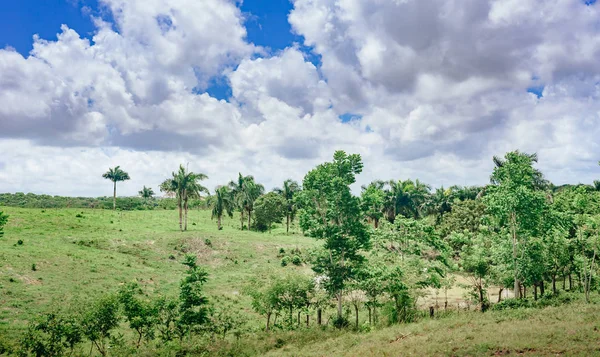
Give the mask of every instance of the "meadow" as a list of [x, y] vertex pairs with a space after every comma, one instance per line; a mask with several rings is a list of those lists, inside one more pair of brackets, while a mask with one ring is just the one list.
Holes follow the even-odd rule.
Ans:
[[[339, 331], [333, 328], [304, 329], [263, 333], [264, 320], [252, 310], [250, 298], [243, 292], [249, 280], [258, 276], [281, 275], [292, 270], [309, 274], [310, 268], [306, 264], [281, 266], [280, 249], [308, 252], [320, 242], [302, 235], [294, 224], [289, 235], [283, 225], [276, 225], [270, 234], [240, 230], [237, 216], [223, 220], [224, 229], [219, 231], [208, 210], [192, 210], [189, 215], [190, 229], [186, 232], [180, 232], [177, 225], [177, 212], [172, 210], [136, 211], [112, 211], [97, 209], [33, 209], [2, 207], [10, 217], [0, 244], [0, 342], [15, 348], [30, 322], [46, 312], [81, 308], [100, 295], [116, 291], [126, 282], [137, 281], [148, 295], [175, 295], [185, 267], [180, 262], [187, 253], [198, 257], [198, 264], [206, 268], [210, 275], [204, 289], [210, 300], [228, 305], [248, 317], [246, 335], [213, 343], [211, 348], [197, 355], [347, 356], [366, 355], [394, 356], [402, 355], [590, 355], [599, 353], [600, 306], [576, 301], [566, 307], [529, 308], [510, 311], [494, 311], [484, 314], [474, 311], [456, 310], [452, 302], [450, 311], [440, 312], [432, 319], [425, 317], [414, 323], [356, 331]], [[137, 351], [141, 355], [174, 355], [176, 350], [157, 344], [150, 344]], [[450, 291], [450, 301], [463, 301], [464, 290], [455, 285]], [[426, 306], [435, 300], [432, 290]], [[122, 323], [122, 331], [126, 334], [126, 324]], [[327, 312], [333, 317], [335, 309]]]

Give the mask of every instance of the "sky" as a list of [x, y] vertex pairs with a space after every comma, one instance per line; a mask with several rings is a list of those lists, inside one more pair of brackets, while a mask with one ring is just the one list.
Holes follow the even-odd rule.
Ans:
[[435, 186], [486, 184], [493, 168], [492, 157], [514, 150], [539, 153], [539, 167], [554, 184], [589, 182], [600, 178], [600, 6], [592, 0], [307, 0], [21, 0], [0, 4], [0, 192], [30, 192], [60, 195], [101, 196], [112, 194], [112, 185], [100, 176], [110, 167], [120, 165], [132, 178], [118, 187], [120, 195], [136, 195], [143, 185], [154, 188], [181, 164], [208, 175], [207, 186], [211, 189], [242, 174], [253, 175], [270, 190], [289, 178], [300, 181], [309, 170], [332, 157], [336, 149], [361, 154], [365, 167], [355, 187], [375, 179], [419, 179]]

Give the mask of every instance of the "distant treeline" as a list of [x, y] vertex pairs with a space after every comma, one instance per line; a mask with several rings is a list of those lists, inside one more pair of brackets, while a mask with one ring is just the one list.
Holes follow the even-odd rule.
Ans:
[[[102, 209], [113, 209], [113, 197], [72, 197], [45, 195], [39, 195], [31, 193], [22, 193], [0, 193], [0, 206], [5, 206], [25, 208], [79, 208]], [[171, 210], [177, 208], [177, 203], [175, 198], [158, 198], [146, 199], [139, 197], [117, 197], [117, 209], [124, 210], [143, 210], [164, 209]], [[194, 200], [190, 202], [190, 208], [204, 208], [206, 205], [203, 200]]]

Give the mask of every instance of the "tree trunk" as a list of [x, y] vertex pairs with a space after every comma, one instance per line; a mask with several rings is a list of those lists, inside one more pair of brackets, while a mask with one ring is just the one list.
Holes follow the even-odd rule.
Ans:
[[537, 301], [538, 297], [538, 288], [537, 284], [534, 284], [533, 289], [534, 287], [534, 300]]
[[218, 230], [222, 230], [222, 225], [221, 220], [222, 218], [219, 214], [217, 222], [218, 224]]
[[553, 274], [552, 277], [552, 286], [553, 294], [556, 295], [556, 274]]
[[501, 287], [500, 289], [499, 287], [498, 300], [497, 302], [500, 303], [502, 300], [502, 293], [504, 289]]
[[572, 291], [573, 287], [573, 285], [571, 273], [568, 274], [569, 287], [569, 291]]
[[540, 282], [540, 294], [542, 298], [545, 293], [545, 288], [544, 281], [543, 278]]
[[526, 291], [526, 287], [527, 286], [523, 285], [523, 298], [525, 298], [526, 300], [527, 296]]
[[301, 311], [298, 311], [297, 316], [298, 314], [297, 318], [298, 326], [300, 326], [301, 322]]
[[355, 311], [355, 326], [358, 331], [359, 323], [359, 309], [357, 304], [354, 305]]
[[310, 316], [308, 313], [306, 316], [306, 326], [308, 329], [309, 325], [309, 320]]
[[287, 215], [286, 224], [286, 234], [289, 234], [290, 218], [289, 212]]
[[248, 230], [250, 230], [251, 224], [251, 210], [248, 210]]
[[241, 228], [241, 230], [243, 230], [244, 218], [244, 211], [243, 208], [240, 212]]
[[188, 201], [187, 198], [184, 202], [184, 231], [187, 231], [187, 226], [188, 208]]
[[517, 246], [516, 223], [516, 215], [513, 211], [511, 214], [511, 222], [513, 246], [513, 250], [514, 272], [514, 290], [515, 298], [520, 299], [520, 283], [518, 279], [517, 258]]
[[117, 210], [116, 209], [116, 181], [114, 181], [113, 198], [113, 211]]
[[341, 319], [343, 315], [342, 302], [343, 302], [342, 299], [343, 298], [342, 294], [342, 290], [339, 290], [337, 296], [337, 311], [338, 319]]
[[267, 317], [266, 330], [267, 332], [270, 331], [270, 321], [272, 313], [270, 311], [268, 314], [267, 312]]
[[369, 325], [372, 325], [372, 310], [370, 306], [368, 308], [368, 315]]
[[322, 310], [323, 309], [319, 308], [317, 310], [317, 323], [319, 326], [322, 325]]
[[183, 209], [182, 202], [178, 202], [179, 216], [179, 221], [180, 231], [184, 232], [183, 231]]

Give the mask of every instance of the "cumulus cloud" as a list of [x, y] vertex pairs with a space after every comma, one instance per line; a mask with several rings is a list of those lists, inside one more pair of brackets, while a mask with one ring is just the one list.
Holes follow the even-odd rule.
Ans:
[[[289, 177], [300, 180], [305, 172], [341, 149], [362, 154], [366, 168], [358, 184], [374, 179], [418, 178], [436, 185], [487, 183], [492, 167], [490, 157], [515, 149], [539, 153], [541, 167], [555, 183], [590, 181], [600, 175], [597, 165], [600, 130], [600, 5], [574, 0], [543, 2], [532, 0], [295, 0], [287, 20], [313, 53], [306, 53], [296, 44], [270, 54], [247, 40], [243, 14], [235, 0], [100, 0], [101, 5], [111, 16], [95, 19], [96, 31], [89, 41], [64, 24], [56, 39], [35, 38], [32, 52], [26, 57], [8, 48], [0, 51], [0, 150], [0, 191], [28, 191], [90, 195], [106, 194], [100, 175], [109, 166], [120, 165], [128, 169], [134, 179], [122, 187], [125, 194], [135, 194], [141, 185], [154, 185], [183, 162], [209, 175], [209, 186], [225, 183], [240, 172], [254, 175], [270, 189]], [[226, 101], [211, 97], [206, 91], [216, 79], [231, 86], [231, 97]], [[74, 172], [87, 174], [85, 183], [68, 181]], [[316, 66], [306, 58], [315, 54], [321, 60]], [[345, 123], [339, 118], [344, 115], [357, 118]], [[526, 91], [535, 86], [542, 96]]]

